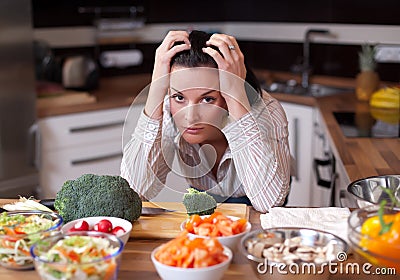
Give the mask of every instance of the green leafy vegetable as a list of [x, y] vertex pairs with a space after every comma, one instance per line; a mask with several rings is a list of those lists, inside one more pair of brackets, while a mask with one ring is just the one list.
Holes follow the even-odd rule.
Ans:
[[215, 210], [217, 206], [217, 203], [215, 199], [210, 195], [205, 192], [199, 191], [193, 188], [189, 188], [188, 190], [187, 188], [188, 193], [185, 193], [183, 197], [183, 203], [187, 211], [188, 215], [198, 214], [199, 215], [211, 215]]
[[[383, 200], [382, 202], [381, 200], [380, 206], [378, 211], [378, 215], [381, 226], [381, 231], [380, 229], [379, 235], [381, 235], [387, 232], [391, 229], [393, 222], [385, 223], [383, 216], [384, 216], [384, 209], [387, 204], [387, 200]], [[400, 205], [400, 203], [396, 198], [393, 192], [393, 190], [380, 186], [381, 189], [389, 196], [391, 208], [395, 207]]]
[[128, 182], [123, 178], [119, 176], [85, 174], [74, 180], [69, 180], [64, 183], [61, 189], [56, 196], [54, 207], [63, 218], [66, 223], [73, 220], [85, 217], [96, 216], [110, 216], [122, 218], [132, 222], [136, 220], [140, 217], [142, 209], [142, 202], [138, 194], [130, 187]]

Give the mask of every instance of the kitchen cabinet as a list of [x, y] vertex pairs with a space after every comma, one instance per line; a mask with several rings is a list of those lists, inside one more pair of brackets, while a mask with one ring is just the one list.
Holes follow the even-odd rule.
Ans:
[[290, 151], [296, 162], [295, 168], [295, 173], [292, 177], [291, 189], [288, 198], [287, 206], [310, 206], [311, 200], [311, 179], [313, 132], [313, 120], [315, 112], [315, 108], [310, 106], [302, 105], [286, 102], [281, 102], [286, 114], [288, 121]]
[[327, 131], [324, 125], [318, 108], [310, 106], [302, 105], [286, 102], [281, 102], [287, 116], [288, 122], [290, 151], [296, 161], [295, 172], [292, 177], [291, 189], [288, 198], [288, 206], [323, 207], [331, 206], [332, 202], [332, 194], [335, 198], [335, 204], [340, 205], [339, 194], [340, 188], [336, 184], [340, 179], [336, 161], [332, 151], [333, 149], [328, 139]]
[[[125, 107], [64, 115], [44, 118], [39, 121], [40, 148], [37, 156], [40, 173], [40, 181], [39, 198], [53, 198], [66, 180], [74, 179], [85, 173], [115, 175], [120, 175], [120, 167], [123, 147], [129, 140], [136, 126], [137, 121], [143, 109], [144, 104], [136, 104], [129, 107]], [[168, 175], [166, 185], [180, 190], [180, 193], [163, 191], [154, 199], [162, 201], [181, 201], [182, 193], [186, 192], [187, 184], [185, 180], [177, 175], [172, 173]]]
[[350, 197], [347, 191], [347, 187], [350, 182], [347, 172], [337, 151], [337, 149], [330, 137], [329, 133], [320, 111], [320, 110], [315, 109], [314, 128], [313, 151], [313, 165], [311, 177], [311, 183], [312, 195], [310, 201], [310, 205], [314, 207], [325, 207], [329, 206], [342, 207], [357, 207], [353, 198]]
[[323, 207], [332, 206], [333, 201], [332, 195], [335, 195], [335, 190], [337, 177], [336, 166], [336, 158], [332, 152], [332, 147], [328, 139], [328, 134], [319, 111], [318, 109], [315, 109], [314, 114], [313, 136], [312, 157], [311, 179], [310, 184], [312, 190], [312, 194], [310, 198], [310, 206], [317, 207]]
[[40, 172], [40, 183], [39, 198], [50, 198], [54, 197], [65, 181], [70, 179], [74, 179], [85, 173], [103, 174], [116, 175], [120, 175], [120, 164], [122, 156], [122, 137], [125, 118], [129, 108], [127, 107], [121, 107], [121, 108], [71, 114], [40, 119], [38, 123], [39, 128], [40, 148], [38, 150], [37, 161]]
[[[325, 206], [348, 207], [352, 208], [357, 207], [354, 199], [347, 193], [347, 186], [351, 183], [341, 158], [334, 143], [331, 138], [322, 116], [320, 110], [317, 110], [315, 121], [314, 156], [314, 161], [318, 160], [324, 163], [322, 166], [319, 166], [319, 176], [316, 174], [317, 170], [313, 167], [312, 184], [313, 191], [314, 194], [311, 202], [312, 206]], [[324, 186], [318, 185], [318, 176], [322, 181]]]

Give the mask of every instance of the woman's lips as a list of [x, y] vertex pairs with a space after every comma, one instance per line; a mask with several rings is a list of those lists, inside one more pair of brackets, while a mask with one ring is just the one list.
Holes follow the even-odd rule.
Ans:
[[185, 128], [184, 133], [193, 134], [197, 134], [204, 128], [200, 127], [187, 127], [189, 128]]

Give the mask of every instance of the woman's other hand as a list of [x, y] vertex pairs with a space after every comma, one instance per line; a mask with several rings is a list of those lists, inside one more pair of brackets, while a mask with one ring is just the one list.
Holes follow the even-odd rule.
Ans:
[[[189, 34], [185, 31], [169, 31], [160, 46], [156, 50], [155, 55], [155, 59], [152, 77], [152, 82], [150, 86], [149, 93], [145, 107], [145, 114], [154, 119], [160, 119], [162, 116], [162, 108], [164, 97], [168, 89], [169, 85], [170, 63], [173, 56], [179, 52], [190, 49]], [[181, 44], [175, 44], [178, 42], [184, 42]]]
[[[237, 119], [241, 117], [250, 110], [250, 106], [245, 89], [246, 68], [244, 62], [244, 57], [235, 38], [231, 36], [223, 34], [213, 34], [207, 42], [208, 47], [204, 48], [203, 51], [213, 57], [218, 65], [220, 78], [220, 90], [222, 95], [226, 101], [230, 115]], [[221, 53], [210, 47], [213, 46], [218, 48]]]

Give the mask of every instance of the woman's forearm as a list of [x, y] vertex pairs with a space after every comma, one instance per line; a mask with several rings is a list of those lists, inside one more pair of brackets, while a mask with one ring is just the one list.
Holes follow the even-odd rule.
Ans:
[[[148, 96], [145, 107], [145, 114], [152, 119], [160, 119], [162, 116], [163, 101], [169, 87], [171, 66], [170, 68], [171, 58], [178, 53], [190, 49], [190, 43], [188, 38], [189, 34], [185, 31], [170, 31], [164, 39], [160, 46], [157, 49], [155, 53], [155, 59], [152, 76], [152, 80]], [[178, 42], [184, 42], [181, 44], [175, 44]]]
[[162, 152], [161, 145], [161, 130], [159, 122], [150, 119], [142, 114], [138, 121], [138, 125], [131, 139], [124, 148], [122, 161], [121, 164], [121, 176], [127, 180], [132, 188], [136, 191], [143, 197], [150, 199], [157, 195], [163, 188], [167, 175], [170, 170]]
[[276, 144], [275, 148], [262, 137], [260, 132], [251, 133], [251, 127], [243, 127], [243, 137], [231, 139], [230, 144], [232, 151], [232, 155], [237, 174], [246, 194], [252, 203], [255, 209], [264, 213], [270, 208], [281, 203], [284, 199], [288, 191], [289, 175], [289, 161], [290, 157], [288, 149], [284, 145]]
[[290, 154], [288, 142], [287, 122], [284, 112], [277, 102], [269, 104], [270, 108], [261, 101], [256, 104], [251, 112], [223, 130], [228, 140], [236, 170], [245, 192], [251, 201], [253, 205], [258, 211], [265, 212], [272, 206], [280, 205], [284, 200], [289, 190], [290, 170]]
[[155, 82], [150, 85], [150, 86], [148, 95], [145, 106], [144, 111], [145, 114], [152, 119], [157, 120], [162, 119], [163, 113], [163, 102], [165, 95], [167, 92], [167, 87], [160, 85], [156, 82]]

